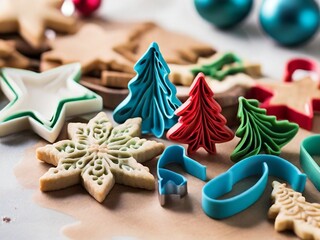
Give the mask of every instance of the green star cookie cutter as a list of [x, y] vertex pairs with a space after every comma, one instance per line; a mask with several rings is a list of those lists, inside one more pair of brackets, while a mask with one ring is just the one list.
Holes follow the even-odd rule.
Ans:
[[30, 128], [40, 136], [50, 142], [52, 142], [57, 138], [64, 123], [66, 117], [98, 111], [102, 109], [102, 98], [98, 95], [82, 86], [78, 82], [81, 76], [81, 65], [77, 63], [65, 65], [42, 73], [37, 73], [26, 70], [10, 68], [3, 68], [1, 72], [1, 77], [0, 86], [4, 94], [10, 101], [0, 112], [0, 137], [4, 136]]

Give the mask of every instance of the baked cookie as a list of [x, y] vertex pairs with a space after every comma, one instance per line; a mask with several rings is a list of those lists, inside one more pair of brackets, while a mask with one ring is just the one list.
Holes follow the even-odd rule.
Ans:
[[149, 23], [149, 27], [143, 34], [139, 35], [127, 42], [127, 47], [126, 51], [123, 51], [122, 54], [132, 61], [135, 62], [142, 56], [148, 47], [152, 42], [157, 42], [161, 48], [164, 58], [169, 65], [169, 63], [180, 64], [185, 64], [196, 63], [199, 57], [207, 57], [213, 55], [215, 51], [212, 46], [209, 45], [185, 35], [174, 32], [171, 32], [160, 27], [153, 23]]
[[139, 35], [147, 26], [143, 24], [133, 28], [125, 28], [106, 31], [97, 25], [93, 24], [85, 24], [77, 33], [73, 35], [57, 37], [51, 44], [52, 46], [52, 50], [44, 53], [41, 59], [41, 70], [43, 71], [59, 65], [74, 62], [80, 62], [82, 66], [82, 72], [85, 74], [98, 69], [99, 71], [107, 69], [113, 70], [117, 70], [121, 72], [133, 72], [133, 63], [118, 53], [124, 42], [129, 41], [136, 35]]
[[316, 203], [311, 203], [307, 202], [300, 192], [296, 192], [291, 189], [286, 187], [286, 184], [282, 184], [276, 181], [272, 182], [273, 190], [271, 196], [274, 202], [274, 204], [270, 208], [268, 214], [269, 218], [275, 219], [275, 224], [274, 226], [277, 231], [293, 230], [298, 237], [302, 239], [320, 239], [320, 204]]
[[0, 3], [0, 33], [12, 33], [17, 32], [31, 45], [36, 48], [40, 47], [45, 39], [44, 33], [47, 27], [57, 31], [67, 33], [73, 32], [75, 29], [75, 19], [63, 15], [59, 10], [64, 0], [2, 0]]
[[155, 186], [154, 178], [147, 167], [142, 166], [139, 162], [144, 162], [153, 158], [161, 154], [164, 149], [164, 144], [139, 138], [141, 131], [141, 118], [128, 119], [125, 123], [115, 127], [112, 126], [105, 113], [101, 112], [96, 116], [90, 120], [88, 124], [78, 123], [69, 123], [68, 128], [68, 133], [71, 140], [63, 140], [51, 145], [47, 145], [37, 149], [37, 159], [56, 166], [49, 169], [40, 179], [40, 189], [43, 191], [49, 191], [63, 189], [81, 182], [85, 189], [99, 202], [103, 201], [115, 183], [152, 190]]
[[30, 65], [30, 61], [29, 59], [25, 57], [17, 51], [16, 51], [14, 42], [9, 41], [5, 41], [0, 39], [0, 67], [7, 67], [24, 68], [28, 68]]
[[258, 81], [256, 86], [252, 88], [248, 94], [250, 98], [255, 98], [261, 102], [260, 106], [266, 109], [268, 113], [275, 116], [280, 119], [286, 119], [293, 122], [296, 122], [299, 126], [308, 130], [312, 130], [315, 112], [320, 110], [320, 96], [319, 81], [314, 81], [310, 76], [299, 80], [291, 82], [268, 81], [264, 80]]
[[190, 86], [195, 76], [200, 72], [204, 73], [206, 76], [206, 80], [210, 79], [214, 80], [223, 81], [226, 77], [234, 75], [238, 73], [244, 73], [254, 78], [261, 77], [261, 65], [244, 60], [243, 60], [233, 53], [228, 52], [226, 53], [218, 53], [208, 58], [200, 58], [196, 64], [184, 65], [171, 64], [170, 67], [171, 71], [170, 75], [170, 79], [173, 83], [186, 86]]
[[[189, 86], [191, 85], [196, 74], [202, 72], [206, 75], [206, 79], [209, 85], [213, 86], [217, 85], [223, 85], [223, 90], [215, 89], [216, 92], [221, 92], [227, 90], [229, 87], [230, 83], [220, 84], [219, 82], [224, 81], [239, 73], [245, 73], [247, 76], [243, 82], [242, 78], [235, 77], [232, 81], [232, 86], [237, 85], [242, 85], [246, 87], [251, 87], [253, 83], [252, 79], [261, 76], [261, 65], [239, 59], [239, 61], [233, 61], [233, 58], [238, 58], [237, 56], [231, 53], [218, 53], [208, 58], [200, 58], [196, 64], [181, 65], [177, 64], [168, 64], [171, 71], [169, 77], [171, 82], [177, 85]], [[105, 70], [102, 73], [101, 77], [102, 85], [109, 87], [123, 88], [127, 88], [128, 83], [134, 75], [132, 74], [117, 73]], [[251, 81], [247, 81], [250, 77]]]

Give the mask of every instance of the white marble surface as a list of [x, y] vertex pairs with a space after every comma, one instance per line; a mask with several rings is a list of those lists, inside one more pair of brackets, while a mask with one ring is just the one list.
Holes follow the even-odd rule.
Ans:
[[[189, 34], [212, 45], [219, 50], [224, 51], [233, 51], [250, 60], [260, 62], [263, 66], [263, 73], [276, 79], [281, 79], [285, 62], [292, 57], [303, 57], [305, 56], [320, 59], [320, 33], [309, 43], [301, 47], [288, 49], [277, 45], [262, 32], [258, 23], [257, 14], [261, 0], [255, 1], [255, 7], [249, 18], [240, 26], [230, 31], [225, 32], [217, 30], [204, 21], [200, 17], [196, 12], [192, 0], [105, 0], [99, 14], [111, 20], [123, 21], [140, 20], [151, 20], [169, 29]], [[74, 222], [73, 218], [49, 209], [41, 208], [32, 201], [32, 191], [24, 188], [17, 182], [13, 172], [14, 167], [22, 158], [25, 149], [37, 142], [39, 138], [30, 132], [13, 135], [5, 138], [0, 138], [0, 218], [6, 216], [11, 218], [13, 222], [7, 223], [0, 222], [0, 239], [64, 239], [59, 230], [63, 225]]]

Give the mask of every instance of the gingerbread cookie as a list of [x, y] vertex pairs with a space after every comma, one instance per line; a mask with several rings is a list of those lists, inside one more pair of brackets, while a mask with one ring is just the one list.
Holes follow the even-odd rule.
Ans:
[[14, 43], [9, 41], [0, 40], [0, 67], [7, 67], [24, 68], [28, 68], [30, 65], [30, 60], [18, 52], [16, 51]]
[[272, 199], [274, 200], [274, 204], [270, 208], [268, 214], [269, 218], [275, 219], [275, 224], [274, 226], [277, 231], [293, 230], [298, 237], [302, 239], [320, 239], [320, 204], [307, 202], [300, 192], [296, 192], [291, 189], [286, 187], [286, 184], [281, 184], [275, 180], [272, 184], [274, 189], [271, 195]]
[[106, 31], [97, 25], [93, 24], [86, 24], [75, 34], [73, 35], [57, 37], [52, 43], [52, 50], [44, 53], [42, 56], [41, 69], [42, 71], [55, 66], [58, 65], [74, 62], [80, 62], [82, 66], [82, 70], [84, 74], [94, 70], [99, 70], [99, 71], [107, 69], [112, 70], [117, 70], [121, 72], [133, 72], [133, 63], [122, 56], [119, 52], [119, 50], [124, 42], [129, 41], [136, 35], [142, 33], [147, 26], [143, 24], [136, 27], [128, 29], [129, 28], [118, 29]]
[[153, 158], [162, 153], [164, 149], [164, 144], [139, 138], [141, 131], [141, 118], [128, 119], [125, 123], [115, 127], [110, 123], [105, 113], [101, 112], [86, 124], [80, 123], [70, 123], [68, 126], [68, 133], [71, 140], [63, 140], [51, 145], [47, 145], [37, 149], [37, 159], [56, 166], [49, 169], [40, 179], [40, 189], [43, 191], [49, 191], [62, 189], [77, 184], [81, 181], [84, 187], [98, 202], [102, 202], [112, 188], [115, 182], [129, 186], [142, 188], [151, 190], [155, 188], [154, 176], [150, 173], [148, 168], [143, 166], [138, 162], [144, 162]]
[[127, 48], [127, 51], [123, 51], [122, 54], [132, 61], [135, 62], [141, 57], [151, 43], [152, 42], [157, 42], [161, 47], [163, 54], [164, 58], [167, 63], [181, 64], [185, 64], [196, 63], [199, 57], [207, 57], [213, 55], [216, 51], [208, 44], [203, 43], [188, 36], [174, 32], [171, 32], [160, 27], [155, 24], [149, 23], [149, 27], [142, 35], [138, 35], [126, 44]]
[[47, 27], [57, 31], [68, 33], [75, 31], [75, 21], [73, 18], [65, 16], [59, 10], [63, 2], [62, 0], [2, 0], [0, 3], [0, 33], [10, 33], [17, 32], [31, 45], [36, 48], [40, 47], [45, 39], [44, 34]]

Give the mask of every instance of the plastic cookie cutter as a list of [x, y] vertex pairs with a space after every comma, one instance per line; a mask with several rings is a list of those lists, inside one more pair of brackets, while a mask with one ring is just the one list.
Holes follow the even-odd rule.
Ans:
[[214, 100], [212, 91], [206, 82], [205, 77], [202, 73], [199, 73], [193, 82], [190, 88], [190, 96], [183, 105], [180, 106], [174, 113], [179, 116], [178, 123], [168, 130], [167, 135], [168, 139], [182, 143], [188, 144], [188, 148], [187, 151], [189, 155], [197, 151], [201, 146], [210, 154], [216, 154], [216, 143], [221, 143], [229, 141], [234, 138], [234, 133], [226, 125], [227, 121], [221, 113], [221, 106]]
[[64, 123], [66, 117], [82, 114], [98, 111], [102, 109], [102, 98], [93, 92], [78, 84], [81, 74], [81, 67], [79, 63], [65, 65], [42, 73], [36, 73], [31, 71], [19, 69], [7, 68], [2, 68], [2, 77], [0, 84], [2, 90], [9, 100], [9, 102], [0, 112], [0, 136], [3, 136], [30, 128], [40, 136], [50, 142], [52, 142], [57, 138]]
[[187, 193], [187, 179], [183, 176], [170, 170], [163, 168], [169, 164], [178, 164], [182, 166], [186, 172], [204, 181], [207, 179], [206, 172], [206, 167], [191, 158], [187, 157], [185, 153], [185, 149], [181, 146], [175, 145], [167, 147], [163, 153], [160, 157], [158, 161], [157, 168], [158, 184], [158, 188], [160, 204], [163, 205], [165, 204], [165, 199], [166, 195], [176, 194], [183, 198]]
[[173, 112], [182, 104], [176, 96], [177, 91], [174, 85], [170, 81], [168, 77], [170, 70], [167, 64], [162, 56], [158, 44], [154, 42], [150, 44], [149, 48], [137, 63], [135, 64], [134, 69], [138, 74], [129, 82], [128, 86], [129, 94], [115, 109], [113, 113], [113, 117], [116, 122], [122, 123], [129, 118], [138, 117], [142, 117], [142, 133], [151, 133], [159, 138], [163, 135], [164, 131], [172, 127], [177, 122], [177, 118]]
[[320, 168], [316, 160], [316, 156], [320, 156], [320, 135], [314, 135], [312, 136], [307, 137], [301, 142], [300, 149], [300, 164], [303, 170], [314, 185], [316, 187], [319, 192], [320, 190]]
[[237, 115], [241, 122], [236, 132], [236, 136], [240, 138], [240, 140], [229, 158], [235, 162], [247, 157], [258, 154], [262, 152], [269, 154], [278, 155], [281, 153], [281, 148], [294, 138], [299, 129], [299, 126], [286, 120], [276, 120], [276, 116], [270, 116], [266, 114], [266, 110], [259, 107], [259, 102], [254, 99], [246, 99], [243, 97], [239, 97], [239, 102], [238, 113]]
[[[312, 129], [314, 115], [314, 111], [320, 111], [320, 87], [319, 89], [320, 73], [319, 66], [317, 62], [311, 59], [307, 59], [297, 58], [298, 59], [293, 59], [287, 62], [283, 82], [278, 82], [266, 81], [259, 83], [250, 90], [247, 96], [249, 98], [254, 98], [261, 102], [260, 107], [266, 109], [269, 115], [275, 115], [279, 119], [286, 119], [292, 122], [299, 124], [299, 126], [308, 130]], [[305, 77], [294, 82], [292, 75], [298, 70], [304, 70], [314, 72], [318, 78], [316, 82], [310, 77]], [[290, 93], [290, 97], [282, 97], [289, 93]]]
[[[256, 202], [263, 193], [267, 185], [268, 175], [271, 175], [282, 179], [288, 182], [294, 190], [301, 192], [304, 190], [306, 179], [306, 175], [300, 172], [298, 168], [284, 159], [277, 156], [263, 154], [249, 157], [239, 162], [233, 166], [226, 172], [209, 181], [202, 189], [202, 207], [204, 212], [211, 218], [220, 219], [226, 218], [236, 214], [244, 210]], [[238, 195], [227, 199], [219, 199], [219, 198], [232, 190], [233, 185], [248, 177], [257, 175], [260, 176], [259, 180], [251, 187]]]

